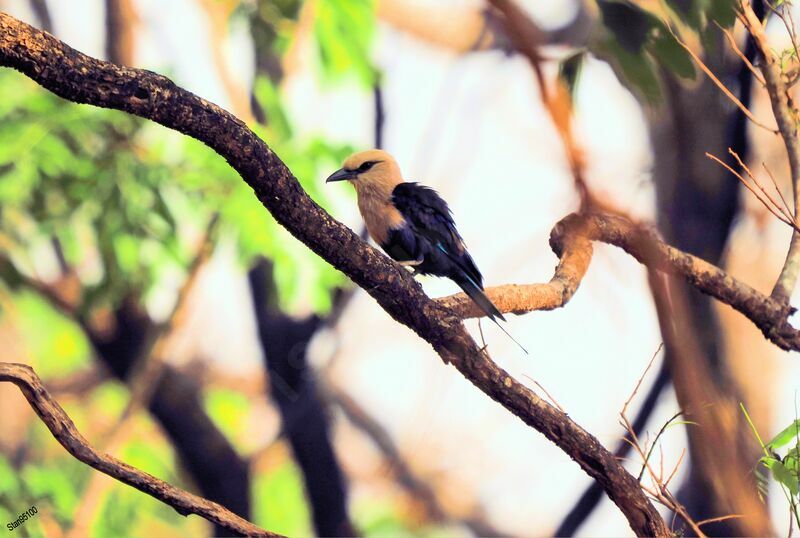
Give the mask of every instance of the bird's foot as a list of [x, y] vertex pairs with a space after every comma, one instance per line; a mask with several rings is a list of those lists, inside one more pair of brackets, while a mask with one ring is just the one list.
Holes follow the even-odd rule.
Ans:
[[423, 263], [424, 259], [420, 258], [415, 260], [410, 260], [398, 261], [397, 263], [402, 266], [407, 267], [415, 267]]
[[421, 273], [419, 267], [423, 262], [425, 258], [420, 258], [415, 260], [411, 260], [397, 261], [398, 264], [404, 267], [408, 267], [412, 269], [412, 275], [415, 276]]

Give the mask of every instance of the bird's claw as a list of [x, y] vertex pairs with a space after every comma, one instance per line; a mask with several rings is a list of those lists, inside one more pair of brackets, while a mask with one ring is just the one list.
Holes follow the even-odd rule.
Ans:
[[408, 267], [412, 269], [412, 275], [415, 276], [419, 274], [419, 265], [423, 263], [424, 258], [420, 258], [415, 260], [411, 260], [397, 261], [398, 264], [404, 267]]

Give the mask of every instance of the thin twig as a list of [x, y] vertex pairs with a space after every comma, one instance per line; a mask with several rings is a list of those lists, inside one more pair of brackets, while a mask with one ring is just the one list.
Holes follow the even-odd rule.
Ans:
[[793, 221], [791, 216], [782, 206], [778, 204], [744, 165], [735, 153], [731, 151], [736, 157], [740, 164], [747, 172], [751, 180], [767, 199], [764, 199], [754, 187], [739, 173], [726, 163], [717, 157], [707, 152], [705, 154], [709, 159], [713, 160], [725, 168], [738, 179], [747, 190], [751, 192], [764, 207], [780, 221], [795, 229], [800, 230], [800, 225]]
[[737, 98], [701, 59], [697, 54], [676, 35], [670, 25], [665, 20], [665, 25], [679, 45], [686, 50], [686, 51], [700, 68], [714, 83], [745, 115], [752, 123], [773, 133], [778, 134], [778, 128], [770, 127], [756, 119], [752, 112]]
[[660, 352], [663, 348], [663, 342], [661, 342], [653, 354], [644, 371], [637, 381], [637, 382], [631, 394], [624, 404], [622, 411], [623, 414], [626, 413], [628, 407], [640, 388], [644, 378], [648, 372], [651, 368], [656, 358]]
[[[658, 432], [645, 456], [645, 463], [650, 460], [651, 455], [661, 436], [676, 418], [682, 415], [683, 411], [678, 411], [664, 423]], [[641, 480], [644, 474], [645, 470], [645, 464], [643, 464], [637, 479]], [[661, 473], [663, 476], [663, 463], [661, 469]]]
[[716, 26], [722, 31], [730, 45], [731, 48], [734, 52], [742, 61], [758, 82], [763, 86], [766, 85], [762, 75], [758, 71], [752, 63], [742, 51], [737, 44], [732, 32], [728, 29], [721, 26], [715, 22]]
[[720, 522], [732, 519], [742, 518], [746, 516], [739, 514], [732, 514], [730, 515], [722, 516], [711, 518], [705, 519], [698, 522], [697, 521], [697, 525], [700, 526], [706, 525], [711, 523]]
[[685, 447], [681, 452], [681, 453], [673, 469], [673, 470], [664, 482], [664, 486], [667, 487], [677, 473], [683, 460], [686, 453]]
[[789, 211], [790, 207], [788, 203], [783, 194], [783, 192], [773, 174], [764, 161], [762, 162], [762, 166], [769, 177], [776, 191], [781, 199], [783, 206]]
[[791, 222], [793, 227], [795, 223], [792, 215], [792, 211], [782, 194], [780, 189], [772, 176], [770, 175], [773, 184], [783, 204], [780, 204], [773, 198], [740, 157], [732, 148], [729, 148], [729, 152], [736, 160], [739, 165], [746, 173], [751, 180], [767, 198], [772, 205]]

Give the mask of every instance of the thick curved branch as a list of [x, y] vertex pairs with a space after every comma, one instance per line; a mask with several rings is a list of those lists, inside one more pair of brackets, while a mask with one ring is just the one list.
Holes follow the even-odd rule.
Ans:
[[[502, 313], [523, 314], [540, 310], [552, 310], [562, 307], [572, 298], [588, 269], [593, 253], [592, 243], [583, 232], [575, 233], [566, 233], [562, 231], [557, 234], [558, 251], [560, 258], [554, 274], [549, 283], [523, 284], [511, 284], [486, 288], [485, 293]], [[463, 291], [453, 295], [437, 299], [439, 303], [465, 319], [485, 316], [485, 314]], [[551, 234], [551, 238], [555, 235], [560, 226], [558, 223]]]
[[171, 485], [149, 474], [128, 465], [108, 455], [97, 452], [79, 432], [72, 421], [62, 408], [49, 394], [32, 368], [24, 364], [0, 363], [0, 382], [10, 382], [17, 385], [31, 406], [57, 440], [69, 453], [82, 462], [117, 480], [135, 488], [167, 504], [183, 515], [196, 514], [219, 526], [241, 535], [252, 536], [277, 537], [282, 536], [262, 529], [229, 511], [220, 505], [187, 492]]
[[335, 220], [310, 198], [280, 159], [241, 121], [222, 109], [178, 87], [169, 79], [151, 72], [117, 66], [81, 54], [60, 41], [5, 14], [0, 14], [0, 64], [20, 71], [54, 93], [72, 101], [121, 110], [149, 119], [198, 139], [223, 156], [251, 187], [276, 220], [298, 239], [365, 290], [396, 320], [412, 329], [477, 387], [525, 422], [542, 433], [578, 463], [585, 472], [598, 481], [627, 518], [633, 530], [640, 535], [669, 536], [669, 530], [636, 481], [600, 443], [563, 413], [550, 405], [495, 364], [470, 336], [457, 316], [452, 311], [428, 298], [409, 273], [363, 241], [349, 229]]
[[[538, 310], [551, 310], [565, 305], [573, 295], [586, 271], [592, 255], [591, 241], [599, 241], [619, 247], [650, 268], [681, 277], [700, 291], [732, 307], [750, 319], [763, 333], [765, 337], [782, 349], [800, 351], [800, 332], [789, 324], [788, 317], [794, 311], [780, 301], [759, 292], [748, 285], [735, 279], [716, 266], [664, 243], [654, 231], [617, 216], [592, 214], [585, 216], [573, 214], [560, 221], [551, 232], [551, 248], [561, 257], [554, 276], [548, 284], [509, 285], [487, 288], [485, 293], [498, 307], [501, 312], [520, 314]], [[437, 300], [438, 302], [464, 318], [479, 317], [483, 315], [463, 292]]]

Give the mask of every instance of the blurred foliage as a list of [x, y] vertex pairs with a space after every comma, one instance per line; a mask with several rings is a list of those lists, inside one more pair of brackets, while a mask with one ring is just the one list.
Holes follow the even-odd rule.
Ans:
[[[176, 234], [176, 217], [159, 185], [170, 179], [167, 167], [154, 165], [139, 135], [142, 123], [133, 117], [105, 110], [71, 104], [40, 89], [33, 83], [16, 74], [4, 71], [0, 76], [0, 232], [15, 262], [30, 255], [30, 245], [44, 244], [49, 237], [57, 238], [63, 246], [66, 259], [78, 266], [88, 262], [93, 253], [102, 264], [102, 275], [89, 275], [88, 299], [116, 301], [127, 290], [141, 291], [155, 279], [164, 263], [183, 261]], [[31, 264], [22, 263], [21, 271], [33, 271]]]
[[[332, 83], [350, 77], [369, 87], [376, 83], [378, 74], [370, 58], [376, 23], [376, 0], [314, 0], [311, 10], [313, 14], [313, 34], [319, 61], [320, 73], [324, 82]], [[256, 0], [240, 4], [237, 16], [247, 16], [252, 32], [255, 50], [257, 69], [260, 74], [269, 74], [273, 80], [279, 80], [282, 75], [280, 59], [287, 51], [303, 21], [299, 21], [302, 1], [296, 0]]]
[[16, 519], [20, 513], [33, 505], [40, 511], [40, 515], [29, 520], [21, 527], [15, 530], [33, 536], [45, 536], [44, 531], [39, 527], [42, 517], [46, 516], [53, 519], [58, 525], [64, 525], [70, 522], [79, 502], [79, 493], [86, 482], [89, 472], [87, 467], [73, 458], [66, 458], [35, 464], [27, 463], [18, 468], [14, 467], [8, 459], [0, 455], [0, 521], [3, 525]]
[[[4, 530], [8, 530], [5, 525], [16, 520], [22, 512], [35, 505], [41, 513], [43, 507], [30, 500], [35, 499], [30, 492], [25, 480], [2, 454], [0, 454], [0, 524]], [[41, 517], [33, 517], [14, 530], [20, 536], [45, 536]]]
[[373, 39], [375, 23], [375, 0], [315, 0], [315, 35], [321, 62], [322, 72], [326, 79], [332, 81], [346, 75], [355, 76], [365, 85], [372, 86], [377, 82], [377, 73], [370, 58], [371, 44]]
[[[13, 296], [13, 311], [2, 313], [13, 317], [13, 323], [22, 341], [25, 342], [26, 362], [34, 366], [42, 379], [61, 377], [88, 365], [90, 360], [90, 349], [81, 329], [73, 322], [54, 310], [48, 301], [33, 293], [24, 291]], [[0, 321], [4, 316], [0, 315]]]
[[[387, 494], [378, 497], [374, 496], [367, 497], [354, 508], [354, 517], [358, 522], [358, 528], [363, 531], [364, 535], [377, 538], [426, 537], [446, 537], [451, 538], [462, 535], [468, 536], [468, 533], [458, 532], [453, 528], [427, 525], [419, 527], [419, 514], [409, 514], [408, 503], [399, 498]], [[415, 522], [409, 522], [410, 518], [414, 518]]]
[[590, 50], [610, 63], [621, 80], [647, 103], [658, 104], [662, 97], [658, 69], [663, 69], [682, 79], [695, 79], [696, 73], [692, 58], [677, 40], [694, 44], [702, 43], [707, 49], [714, 46], [713, 32], [719, 32], [717, 25], [727, 28], [734, 24], [736, 15], [736, 3], [732, 0], [668, 0], [664, 3], [627, 0], [595, 0], [601, 18], [590, 40]]
[[[335, 271], [295, 240], [289, 238], [262, 207], [250, 189], [222, 158], [197, 141], [189, 140], [122, 113], [69, 103], [37, 87], [34, 83], [14, 73], [1, 72], [0, 81], [0, 239], [17, 272], [34, 275], [33, 255], [48, 245], [48, 238], [58, 238], [68, 263], [78, 270], [84, 289], [83, 309], [114, 305], [127, 295], [141, 296], [153, 290], [166, 270], [187, 269], [198, 246], [193, 242], [216, 211], [220, 212], [224, 229], [238, 238], [240, 256], [245, 264], [257, 254], [273, 258], [286, 286], [278, 286], [282, 301], [288, 308], [302, 300], [324, 311], [331, 287], [342, 282]], [[318, 139], [297, 141], [277, 91], [265, 79], [258, 82], [257, 98], [275, 120], [269, 127], [255, 126], [256, 130], [286, 162], [314, 198], [325, 204], [318, 177], [341, 161], [350, 149]], [[9, 271], [0, 275], [11, 286], [18, 282]], [[301, 288], [291, 276], [300, 273], [305, 277]]]
[[301, 0], [256, 0], [252, 2], [241, 2], [234, 16], [243, 16], [247, 18], [253, 40], [257, 73], [262, 74], [268, 73], [275, 81], [282, 76], [281, 58], [288, 49], [296, 30], [296, 23], [301, 5]]
[[[243, 265], [258, 254], [274, 259], [280, 299], [285, 308], [309, 303], [316, 312], [328, 309], [331, 288], [343, 283], [342, 277], [278, 226], [227, 162], [202, 144], [126, 114], [69, 103], [43, 90], [21, 75], [4, 71], [0, 75], [0, 246], [12, 263], [0, 264], [0, 280], [13, 287], [20, 283], [20, 275], [35, 275], [34, 254], [45, 249], [51, 239], [57, 239], [70, 266], [77, 268], [84, 288], [82, 310], [115, 305], [125, 296], [145, 296], [155, 289], [167, 271], [186, 270], [197, 248], [193, 242], [216, 211], [222, 215], [223, 230], [236, 236]], [[354, 72], [365, 82], [375, 79], [368, 55], [374, 21], [373, 1], [316, 1], [314, 26], [324, 80]], [[262, 74], [254, 84], [254, 97], [270, 123], [253, 126], [292, 170], [312, 197], [326, 205], [319, 177], [339, 164], [352, 148], [319, 138], [301, 139], [293, 131], [278, 89]], [[284, 53], [301, 4], [296, 0], [274, 2], [243, 3], [241, 10], [249, 10], [256, 45], [271, 48], [273, 57]]]
[[240, 448], [251, 434], [247, 427], [247, 420], [251, 411], [250, 402], [246, 396], [239, 392], [227, 389], [211, 388], [205, 392], [203, 401], [205, 410], [209, 416], [235, 447]]
[[310, 536], [314, 534], [311, 526], [310, 513], [305, 499], [302, 475], [298, 466], [290, 458], [281, 458], [281, 461], [267, 472], [258, 474], [253, 481], [253, 497], [256, 501], [253, 511], [253, 519], [254, 523], [277, 533], [289, 536]]

